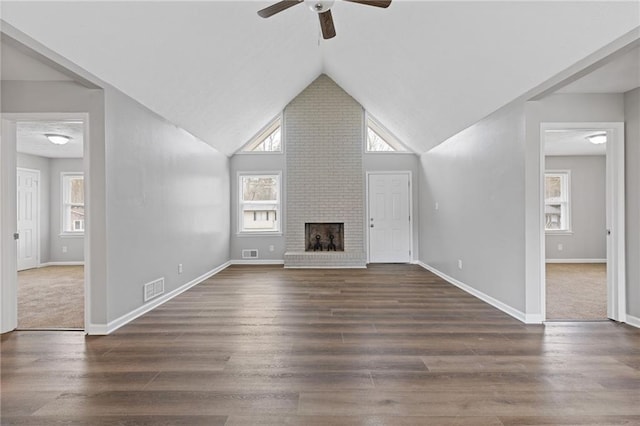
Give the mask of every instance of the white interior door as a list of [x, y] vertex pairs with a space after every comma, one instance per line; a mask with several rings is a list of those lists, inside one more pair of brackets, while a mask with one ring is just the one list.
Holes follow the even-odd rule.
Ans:
[[18, 247], [17, 267], [18, 271], [38, 267], [38, 192], [39, 172], [35, 170], [17, 168], [17, 226], [19, 237], [17, 241]]
[[411, 237], [410, 204], [409, 192], [410, 188], [409, 174], [404, 173], [400, 174], [369, 174], [369, 219], [368, 224], [369, 228], [369, 260], [373, 263], [405, 263], [411, 261]]

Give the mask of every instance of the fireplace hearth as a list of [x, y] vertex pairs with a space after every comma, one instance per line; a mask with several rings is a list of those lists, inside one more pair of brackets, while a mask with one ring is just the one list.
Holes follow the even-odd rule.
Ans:
[[305, 252], [330, 252], [335, 251], [340, 252], [344, 251], [344, 223], [305, 223], [305, 239], [306, 237], [305, 248]]

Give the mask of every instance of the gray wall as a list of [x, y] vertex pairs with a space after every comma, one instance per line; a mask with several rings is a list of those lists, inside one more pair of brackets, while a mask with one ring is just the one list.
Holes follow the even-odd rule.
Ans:
[[17, 153], [17, 166], [23, 168], [31, 169], [40, 171], [40, 177], [39, 188], [40, 192], [39, 207], [39, 233], [40, 263], [46, 263], [50, 261], [50, 240], [51, 236], [50, 223], [50, 218], [51, 202], [50, 193], [51, 189], [50, 184], [50, 160], [47, 158], [21, 153]]
[[640, 318], [640, 88], [625, 93], [624, 98], [625, 117], [626, 177], [626, 267], [627, 291], [627, 312], [636, 318]]
[[[571, 170], [570, 202], [571, 208], [571, 234], [560, 234], [546, 233], [546, 259], [599, 259], [606, 260], [606, 237], [605, 233], [606, 225], [606, 201], [605, 197], [606, 181], [605, 171], [606, 156], [546, 156], [545, 161], [546, 170]], [[563, 250], [558, 250], [558, 244], [562, 244]]]
[[[91, 315], [89, 329], [104, 330], [108, 323], [142, 306], [142, 284], [157, 278], [165, 276], [165, 293], [170, 291], [225, 263], [229, 257], [229, 159], [181, 129], [167, 122], [115, 89], [89, 89], [71, 82], [4, 82], [2, 86], [2, 111], [13, 113], [89, 112], [89, 142], [85, 150], [85, 164], [90, 164], [90, 175], [85, 175], [85, 189], [89, 204], [87, 225], [90, 229], [90, 301]], [[184, 264], [184, 273], [178, 276], [177, 263]], [[12, 191], [8, 196], [15, 197], [15, 182]]]
[[[50, 246], [50, 262], [80, 262], [84, 260], [84, 235], [80, 236], [61, 236], [61, 213], [62, 209], [61, 204], [62, 200], [61, 173], [66, 172], [83, 172], [83, 160], [79, 158], [74, 158], [70, 159], [50, 159], [51, 168], [50, 183], [51, 196], [50, 207], [50, 227], [51, 231]], [[66, 254], [63, 250], [63, 246], [67, 248]]]
[[[166, 121], [118, 91], [105, 88], [107, 205], [108, 317], [111, 321], [143, 305], [143, 284], [161, 277], [165, 277], [165, 294], [209, 272], [229, 260], [230, 199], [229, 162], [227, 157], [185, 131]], [[178, 264], [183, 264], [183, 274], [178, 274]]]
[[[523, 313], [525, 307], [524, 276], [524, 130], [524, 110], [522, 105], [498, 111], [422, 155], [420, 159], [420, 260], [443, 273]], [[463, 270], [459, 269], [457, 263], [459, 259], [463, 261]]]

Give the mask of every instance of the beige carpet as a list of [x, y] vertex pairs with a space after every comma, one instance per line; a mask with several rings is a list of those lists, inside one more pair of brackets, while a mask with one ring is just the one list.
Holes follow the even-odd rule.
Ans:
[[606, 264], [546, 264], [546, 308], [548, 320], [603, 320], [607, 318], [606, 310], [607, 306], [606, 281]]
[[18, 329], [41, 328], [69, 328], [84, 329], [84, 275], [83, 266], [52, 266], [21, 271], [18, 274]]

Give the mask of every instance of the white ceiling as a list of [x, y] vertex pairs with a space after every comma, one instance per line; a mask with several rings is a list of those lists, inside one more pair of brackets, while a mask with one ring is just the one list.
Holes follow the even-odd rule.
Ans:
[[639, 25], [640, 3], [636, 1], [618, 2], [440, 2], [395, 0], [387, 10], [339, 1], [332, 8], [338, 37], [324, 42], [319, 35], [318, 17], [302, 4], [264, 20], [255, 13], [270, 1], [130, 2], [2, 2], [3, 20], [227, 154], [237, 150], [286, 106], [295, 96], [324, 71], [404, 143], [417, 152], [426, 151]]
[[640, 86], [640, 46], [606, 64], [587, 75], [564, 87], [557, 92], [561, 93], [623, 93], [634, 89]]
[[553, 130], [545, 132], [545, 142], [544, 151], [547, 156], [589, 155], [606, 155], [606, 144], [594, 144], [585, 139], [589, 136], [603, 132], [603, 130], [575, 130]]
[[[78, 121], [19, 121], [17, 124], [17, 152], [51, 158], [81, 158], [83, 155], [83, 123]], [[46, 133], [65, 135], [72, 138], [66, 145], [56, 145], [50, 142], [45, 135]]]

